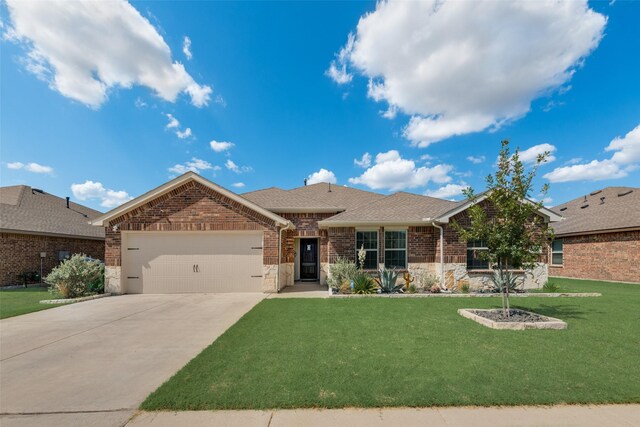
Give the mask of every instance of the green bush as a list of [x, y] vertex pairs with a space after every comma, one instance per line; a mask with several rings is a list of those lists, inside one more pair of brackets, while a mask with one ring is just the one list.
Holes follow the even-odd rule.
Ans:
[[84, 254], [74, 254], [52, 270], [50, 274], [46, 276], [44, 280], [50, 287], [49, 291], [65, 298], [75, 298], [95, 293], [100, 293], [104, 291], [104, 264], [100, 261], [89, 258]]
[[460, 289], [461, 293], [466, 294], [468, 294], [470, 291], [470, 287], [469, 283], [464, 283], [461, 287]]
[[376, 293], [377, 288], [375, 283], [373, 279], [367, 274], [363, 272], [357, 271], [353, 278], [353, 292], [356, 294], [371, 294]]
[[357, 268], [356, 264], [343, 257], [339, 257], [334, 264], [330, 265], [330, 274], [327, 282], [330, 287], [334, 289], [340, 289], [344, 282], [350, 282], [354, 277], [358, 269]]
[[560, 287], [558, 285], [551, 281], [547, 281], [543, 286], [543, 291], [549, 293], [555, 293], [560, 291]]

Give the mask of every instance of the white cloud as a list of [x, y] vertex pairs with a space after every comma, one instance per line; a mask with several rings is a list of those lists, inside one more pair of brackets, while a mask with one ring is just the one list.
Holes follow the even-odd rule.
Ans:
[[167, 113], [166, 116], [169, 120], [168, 124], [166, 126], [167, 129], [179, 128], [180, 124], [180, 122], [171, 114]]
[[451, 199], [456, 197], [462, 195], [464, 190], [469, 186], [465, 184], [448, 184], [435, 190], [429, 190], [424, 193], [424, 195], [439, 198], [447, 199]]
[[18, 170], [22, 169], [32, 173], [49, 174], [53, 173], [53, 168], [49, 166], [41, 165], [37, 163], [32, 162], [25, 164], [18, 162], [7, 163], [7, 166], [9, 169]]
[[176, 135], [180, 139], [185, 139], [191, 137], [192, 133], [191, 129], [187, 127], [186, 129], [180, 130], [181, 125], [179, 121], [171, 114], [167, 113], [163, 115], [165, 115], [169, 120], [168, 124], [166, 125], [166, 129], [173, 130]]
[[233, 183], [232, 186], [236, 188], [241, 188], [245, 187], [245, 184], [242, 182], [235, 182], [237, 183]]
[[613, 151], [611, 158], [603, 160], [596, 160], [586, 163], [560, 167], [544, 175], [545, 178], [552, 182], [589, 181], [595, 181], [609, 179], [615, 179], [625, 177], [630, 172], [640, 167], [640, 125], [622, 137], [615, 137], [605, 149], [605, 151]]
[[240, 166], [238, 165], [230, 159], [228, 159], [225, 163], [225, 167], [229, 170], [236, 173], [240, 173], [249, 172], [253, 169], [249, 166]]
[[134, 105], [138, 108], [143, 108], [147, 107], [147, 103], [139, 97], [135, 100]]
[[178, 130], [177, 129], [176, 134], [180, 139], [184, 139], [188, 138], [192, 136], [192, 132], [190, 128], [187, 128], [183, 131]]
[[113, 208], [122, 204], [132, 199], [132, 197], [124, 190], [117, 191], [105, 188], [102, 183], [89, 180], [87, 180], [82, 184], [72, 184], [71, 187], [72, 192], [75, 198], [81, 201], [92, 200], [99, 200], [102, 207], [109, 208]]
[[556, 158], [552, 153], [558, 150], [555, 146], [547, 143], [537, 145], [533, 146], [528, 149], [519, 152], [519, 158], [523, 163], [532, 164], [536, 162], [538, 156], [542, 154], [547, 150], [550, 154], [546, 159], [546, 163], [554, 162]]
[[575, 157], [577, 158], [572, 158], [564, 163], [567, 165], [571, 165], [580, 163], [584, 160], [583, 159], [582, 157]]
[[311, 185], [312, 184], [320, 183], [324, 182], [326, 183], [337, 184], [337, 179], [335, 175], [332, 171], [322, 168], [320, 170], [309, 175], [307, 179], [307, 184]]
[[368, 168], [371, 164], [371, 162], [372, 158], [370, 153], [366, 152], [367, 153], [364, 153], [360, 159], [354, 159], [354, 164], [357, 166], [364, 168]]
[[439, 0], [410, 1], [394, 0], [380, 0], [374, 11], [361, 16], [356, 30], [331, 64], [339, 73], [328, 72], [338, 83], [347, 81], [346, 76], [357, 72], [369, 79], [368, 97], [412, 116], [403, 134], [415, 145], [422, 146], [457, 135], [497, 128], [526, 114], [533, 100], [560, 91], [583, 61], [600, 44], [607, 18], [590, 9], [586, 0], [515, 2], [487, 0], [470, 2]]
[[483, 155], [479, 155], [481, 156], [467, 156], [467, 160], [474, 164], [478, 164], [483, 163], [486, 159], [487, 158]]
[[230, 149], [234, 146], [234, 144], [230, 142], [218, 141], [214, 140], [210, 141], [210, 146], [212, 150], [219, 153], [220, 152], [226, 151]]
[[349, 179], [350, 184], [361, 184], [373, 189], [387, 189], [394, 191], [424, 186], [431, 182], [443, 184], [452, 181], [448, 174], [453, 170], [450, 165], [441, 164], [433, 167], [416, 167], [414, 160], [403, 159], [397, 150], [393, 150], [383, 153], [379, 153], [376, 157], [375, 164], [366, 170], [361, 176]]
[[389, 119], [394, 119], [397, 115], [398, 110], [396, 106], [392, 105], [390, 105], [387, 110], [378, 112], [380, 113], [382, 117]]
[[8, 31], [11, 40], [22, 45], [26, 52], [22, 60], [27, 70], [49, 83], [50, 87], [67, 97], [97, 109], [107, 100], [109, 91], [118, 88], [130, 88], [134, 85], [146, 86], [165, 101], [174, 102], [180, 93], [188, 93], [194, 106], [201, 107], [208, 104], [212, 90], [209, 86], [197, 84], [181, 63], [172, 61], [171, 50], [154, 26], [130, 4], [123, 0], [105, 1], [66, 1], [52, 2], [7, 0], [12, 25]]
[[220, 167], [215, 167], [208, 162], [204, 160], [193, 157], [191, 160], [183, 164], [177, 164], [167, 170], [172, 173], [179, 174], [183, 174], [189, 171], [200, 173], [205, 170], [211, 170], [209, 169], [218, 170]]
[[187, 36], [185, 36], [183, 40], [183, 46], [182, 50], [185, 56], [188, 60], [191, 60], [193, 56], [191, 50], [191, 39]]
[[331, 61], [329, 69], [324, 73], [338, 84], [341, 85], [351, 82], [353, 78], [353, 75], [347, 71], [347, 63], [348, 57], [353, 48], [354, 38], [354, 34], [349, 34], [347, 44], [340, 50], [335, 59]]

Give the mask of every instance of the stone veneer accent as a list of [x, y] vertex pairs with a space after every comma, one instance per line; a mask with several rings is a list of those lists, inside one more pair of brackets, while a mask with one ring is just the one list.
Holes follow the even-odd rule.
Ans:
[[105, 242], [101, 239], [88, 239], [16, 233], [0, 233], [0, 279], [0, 286], [6, 286], [20, 284], [17, 276], [24, 272], [40, 272], [41, 261], [40, 252], [47, 252], [43, 262], [43, 276], [49, 274], [51, 270], [59, 264], [59, 251], [67, 251], [71, 254], [83, 253], [92, 258], [104, 260], [105, 256]]
[[190, 181], [147, 203], [112, 220], [105, 226], [106, 238], [105, 264], [109, 271], [108, 292], [123, 293], [120, 277], [121, 257], [121, 236], [123, 231], [152, 231], [156, 232], [169, 231], [247, 231], [263, 231], [263, 262], [264, 266], [263, 287], [264, 292], [273, 292], [277, 291], [278, 253], [278, 228], [273, 220], [195, 181]]
[[549, 275], [556, 276], [586, 279], [616, 281], [622, 281], [640, 283], [640, 230], [633, 231], [601, 233], [577, 236], [557, 237], [563, 239], [563, 266], [549, 265]]
[[[463, 285], [467, 284], [473, 290], [477, 290], [486, 286], [491, 287], [493, 286], [492, 278], [493, 272], [489, 270], [469, 271], [466, 267], [466, 263], [445, 263], [444, 271], [445, 273], [445, 278], [444, 282], [447, 289], [460, 290]], [[540, 289], [548, 279], [548, 272], [546, 263], [538, 263], [533, 270], [521, 271], [514, 272], [522, 289]], [[440, 268], [438, 263], [436, 268]]]

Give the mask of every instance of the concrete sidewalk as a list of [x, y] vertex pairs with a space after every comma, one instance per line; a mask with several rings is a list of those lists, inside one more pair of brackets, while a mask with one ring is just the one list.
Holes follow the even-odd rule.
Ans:
[[472, 426], [485, 427], [540, 426], [598, 426], [618, 426], [631, 427], [640, 425], [640, 405], [565, 405], [548, 407], [514, 407], [412, 408], [314, 410], [232, 411], [142, 412], [136, 414], [125, 426], [130, 427], [163, 427], [184, 426], [195, 427], [217, 425], [242, 427], [246, 426], [275, 427], [303, 426], [307, 427], [322, 426], [347, 426], [351, 427], [392, 426], [426, 426], [441, 427]]

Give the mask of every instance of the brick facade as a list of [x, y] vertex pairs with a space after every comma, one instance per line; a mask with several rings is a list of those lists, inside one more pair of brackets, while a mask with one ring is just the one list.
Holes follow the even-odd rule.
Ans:
[[335, 213], [279, 213], [279, 215], [286, 219], [291, 221], [294, 225], [295, 229], [286, 231], [282, 243], [282, 262], [286, 262], [290, 263], [294, 262], [295, 256], [295, 239], [302, 237], [319, 237], [319, 257], [320, 263], [328, 262], [328, 231], [325, 229], [319, 229], [318, 222], [337, 214]]
[[[223, 195], [195, 181], [191, 181], [111, 221], [105, 226], [106, 242], [106, 255], [105, 262], [107, 266], [121, 266], [121, 231], [234, 231], [263, 230], [263, 264], [278, 264], [278, 232], [274, 221]], [[117, 224], [118, 230], [112, 230]]]
[[563, 266], [549, 265], [549, 275], [556, 276], [598, 280], [621, 281], [640, 283], [640, 230], [635, 231], [603, 233], [586, 235], [563, 237]]
[[101, 240], [82, 239], [69, 237], [59, 237], [40, 235], [5, 233], [0, 233], [0, 258], [2, 262], [0, 266], [0, 286], [21, 284], [17, 276], [24, 272], [40, 272], [40, 252], [47, 252], [43, 264], [43, 275], [48, 274], [53, 268], [59, 264], [59, 251], [66, 251], [71, 254], [82, 253], [93, 258], [103, 260], [105, 256], [105, 242]]
[[338, 258], [341, 257], [348, 259], [351, 261], [356, 262], [355, 248], [355, 233], [356, 229], [353, 227], [331, 227], [327, 229], [328, 235], [328, 241], [327, 250], [329, 263], [335, 263]]

